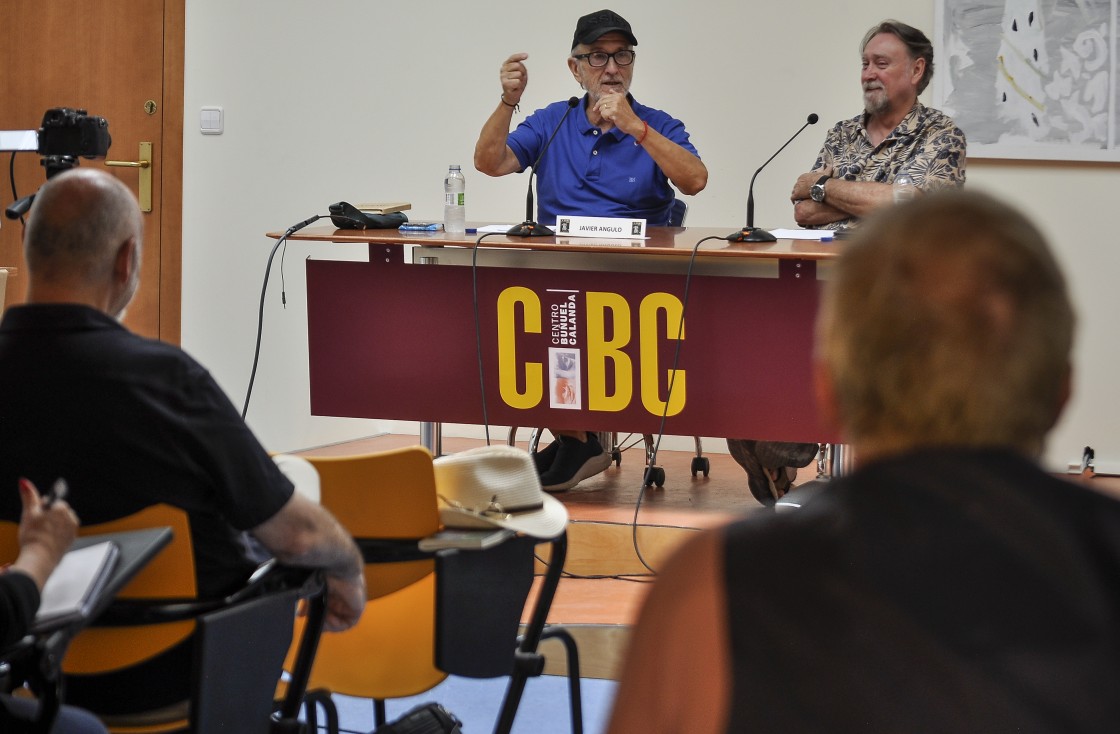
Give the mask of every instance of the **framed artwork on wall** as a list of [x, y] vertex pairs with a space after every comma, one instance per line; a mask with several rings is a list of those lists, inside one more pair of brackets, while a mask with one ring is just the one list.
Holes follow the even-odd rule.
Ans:
[[1005, 158], [1120, 162], [1117, 68], [1118, 0], [937, 0], [934, 31], [935, 63], [933, 106], [949, 114], [967, 135], [969, 158]]

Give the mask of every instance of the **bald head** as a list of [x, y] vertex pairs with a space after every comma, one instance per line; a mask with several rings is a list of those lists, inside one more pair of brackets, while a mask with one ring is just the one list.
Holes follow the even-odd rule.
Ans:
[[134, 292], [139, 271], [139, 259], [143, 225], [135, 197], [123, 183], [101, 170], [76, 168], [51, 178], [36, 195], [24, 236], [24, 250], [30, 277], [28, 300], [32, 302], [84, 302], [116, 316], [124, 309]]

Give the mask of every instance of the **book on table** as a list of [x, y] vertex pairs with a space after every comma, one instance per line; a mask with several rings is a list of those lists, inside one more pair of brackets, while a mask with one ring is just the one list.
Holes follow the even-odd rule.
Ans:
[[407, 202], [367, 202], [357, 204], [356, 208], [363, 212], [375, 214], [387, 214], [409, 210], [411, 209], [411, 203]]
[[448, 528], [422, 539], [418, 543], [418, 548], [423, 551], [431, 551], [447, 549], [480, 550], [492, 547], [515, 535], [514, 531], [502, 528], [482, 529], [466, 529]]
[[87, 619], [92, 609], [112, 575], [119, 553], [118, 545], [110, 540], [68, 551], [47, 580], [42, 590], [40, 604], [31, 631], [35, 632], [64, 625], [71, 622]]

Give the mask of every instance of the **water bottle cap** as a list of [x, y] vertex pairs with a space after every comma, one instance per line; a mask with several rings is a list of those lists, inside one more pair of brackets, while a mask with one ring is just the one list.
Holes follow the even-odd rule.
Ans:
[[450, 166], [450, 170], [461, 170], [461, 165], [457, 164], [454, 164]]

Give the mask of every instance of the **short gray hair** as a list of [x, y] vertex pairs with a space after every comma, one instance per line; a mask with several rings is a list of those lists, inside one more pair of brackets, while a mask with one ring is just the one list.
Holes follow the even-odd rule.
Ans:
[[1032, 455], [1040, 454], [1046, 434], [1057, 419], [1068, 385], [1075, 316], [1063, 275], [1041, 234], [1022, 214], [988, 195], [949, 189], [868, 217], [838, 262], [825, 288], [817, 328], [817, 357], [832, 380], [841, 423], [851, 440], [898, 451], [925, 445], [1009, 446]]
[[119, 180], [101, 170], [76, 168], [54, 176], [39, 189], [31, 208], [24, 238], [25, 257], [32, 276], [48, 280], [77, 276], [88, 282], [110, 277], [114, 257], [119, 246], [131, 237], [141, 238], [143, 225], [136, 200], [131, 191]]

